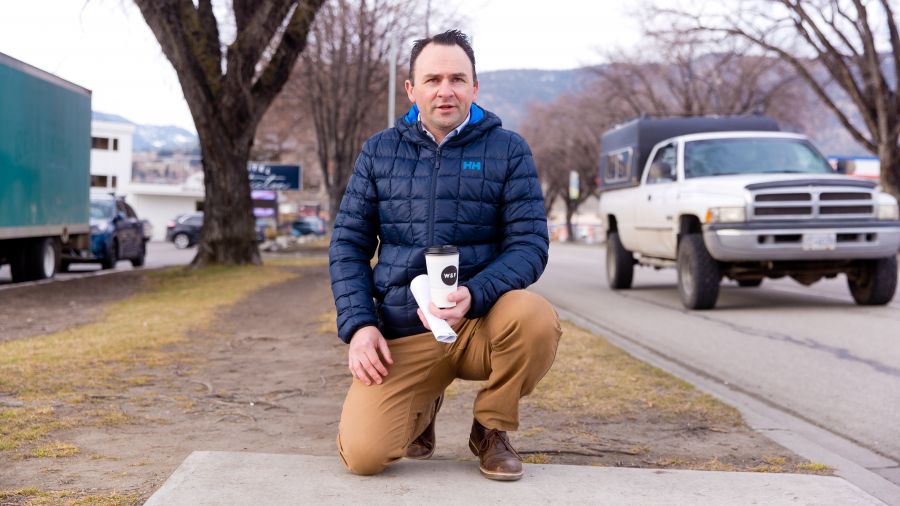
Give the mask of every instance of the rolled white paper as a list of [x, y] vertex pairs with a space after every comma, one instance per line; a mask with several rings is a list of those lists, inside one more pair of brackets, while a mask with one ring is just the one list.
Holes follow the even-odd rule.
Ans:
[[429, 307], [430, 301], [430, 285], [428, 275], [422, 274], [413, 279], [410, 285], [411, 291], [419, 307], [422, 311], [431, 328], [433, 334], [437, 341], [448, 344], [455, 342], [457, 335], [446, 321], [434, 316], [430, 311]]

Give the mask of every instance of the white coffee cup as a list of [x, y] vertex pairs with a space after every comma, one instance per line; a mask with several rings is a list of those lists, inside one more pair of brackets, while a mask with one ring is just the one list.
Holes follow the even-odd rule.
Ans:
[[429, 280], [431, 300], [437, 307], [442, 309], [455, 307], [456, 303], [448, 300], [449, 294], [456, 291], [458, 284], [459, 252], [456, 246], [445, 245], [428, 247], [425, 252], [426, 266]]

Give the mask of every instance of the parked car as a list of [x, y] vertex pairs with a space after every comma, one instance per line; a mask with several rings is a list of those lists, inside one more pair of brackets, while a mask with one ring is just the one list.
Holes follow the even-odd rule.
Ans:
[[326, 231], [325, 222], [321, 218], [314, 216], [305, 216], [293, 222], [291, 226], [292, 234], [295, 236], [304, 236], [312, 234], [319, 236], [325, 235]]
[[[173, 243], [177, 249], [184, 249], [196, 245], [200, 239], [200, 233], [203, 223], [203, 212], [180, 215], [167, 224], [166, 240]], [[255, 226], [256, 239], [258, 243], [266, 240], [266, 231], [269, 226], [267, 223], [261, 223], [258, 219]]]
[[103, 269], [113, 269], [118, 261], [123, 259], [130, 260], [133, 266], [139, 267], [144, 265], [146, 253], [146, 244], [143, 224], [138, 218], [133, 208], [122, 199], [118, 199], [111, 195], [92, 195], [90, 201], [90, 225], [92, 258], [65, 259], [61, 268], [66, 269], [71, 262], [100, 262]]
[[200, 240], [200, 232], [203, 222], [203, 212], [179, 215], [167, 224], [166, 236], [166, 240], [173, 243], [177, 249], [184, 249], [195, 245]]

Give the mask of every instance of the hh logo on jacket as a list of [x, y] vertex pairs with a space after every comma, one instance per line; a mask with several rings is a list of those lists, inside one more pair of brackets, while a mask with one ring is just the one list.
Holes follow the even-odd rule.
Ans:
[[462, 170], [465, 171], [469, 170], [474, 171], [481, 171], [481, 161], [463, 160], [462, 163]]

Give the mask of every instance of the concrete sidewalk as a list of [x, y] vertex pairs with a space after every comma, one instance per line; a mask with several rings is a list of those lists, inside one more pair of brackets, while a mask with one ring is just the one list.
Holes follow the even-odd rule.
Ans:
[[879, 505], [884, 504], [841, 478], [791, 474], [743, 473], [615, 468], [563, 465], [526, 465], [524, 478], [518, 482], [493, 482], [480, 477], [476, 461], [399, 461], [378, 477], [359, 477], [348, 474], [337, 457], [225, 452], [193, 452], [145, 505], [152, 506], [256, 504], [275, 505], [320, 504], [478, 504], [502, 504], [731, 505]]

